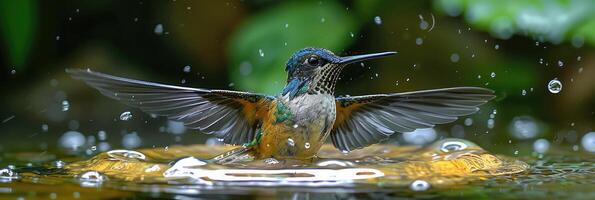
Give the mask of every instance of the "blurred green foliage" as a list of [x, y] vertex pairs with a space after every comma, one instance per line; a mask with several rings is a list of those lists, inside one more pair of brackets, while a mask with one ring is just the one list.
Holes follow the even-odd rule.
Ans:
[[15, 69], [20, 69], [25, 67], [26, 60], [33, 43], [37, 25], [37, 2], [33, 0], [20, 0], [16, 1], [8, 0], [0, 0], [0, 30], [2, 30], [2, 36], [7, 47], [8, 58]]
[[339, 4], [333, 1], [326, 1], [322, 4], [309, 1], [297, 1], [295, 2], [286, 2], [270, 8], [250, 17], [234, 34], [230, 42], [229, 54], [231, 58], [231, 79], [239, 89], [273, 94], [281, 90], [285, 83], [284, 65], [292, 53], [302, 48], [311, 46], [327, 48], [333, 51], [339, 51], [350, 45], [354, 40], [348, 33], [357, 31], [358, 23], [352, 16], [347, 14], [347, 10]]
[[581, 47], [585, 41], [595, 46], [595, 11], [595, 1], [589, 0], [474, 0], [436, 0], [435, 7], [439, 10], [451, 16], [457, 16], [463, 13], [467, 22], [476, 27], [489, 32], [495, 37], [502, 39], [507, 39], [516, 34], [531, 37], [539, 41], [545, 41], [557, 44], [566, 41], [570, 41], [574, 47]]

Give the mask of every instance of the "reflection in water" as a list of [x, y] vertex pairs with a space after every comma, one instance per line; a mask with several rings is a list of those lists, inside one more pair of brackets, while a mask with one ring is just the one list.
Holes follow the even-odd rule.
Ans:
[[[221, 165], [210, 163], [207, 159], [230, 150], [231, 146], [209, 146], [203, 145], [181, 146], [171, 146], [166, 152], [163, 148], [143, 149], [137, 151], [117, 150], [101, 153], [90, 159], [79, 161], [69, 161], [62, 169], [52, 164], [48, 164], [48, 168], [30, 167], [15, 170], [1, 169], [0, 180], [14, 184], [26, 183], [64, 186], [72, 182], [73, 177], [77, 181], [78, 186], [95, 188], [99, 187], [106, 191], [110, 190], [115, 193], [128, 191], [143, 192], [153, 198], [173, 198], [198, 197], [209, 198], [211, 194], [224, 194], [228, 196], [254, 194], [261, 196], [271, 196], [293, 198], [328, 198], [332, 199], [357, 198], [390, 198], [392, 192], [399, 192], [400, 196], [415, 195], [426, 191], [457, 191], [458, 186], [473, 187], [480, 187], [482, 191], [491, 192], [490, 185], [499, 184], [498, 188], [523, 188], [522, 184], [527, 184], [557, 180], [558, 176], [572, 177], [581, 183], [591, 179], [577, 174], [593, 174], [593, 166], [587, 162], [571, 170], [561, 169], [573, 166], [560, 163], [550, 163], [547, 159], [535, 161], [533, 169], [523, 162], [500, 156], [492, 155], [469, 141], [458, 139], [444, 139], [423, 148], [407, 146], [378, 145], [344, 154], [330, 146], [324, 146], [319, 153], [319, 158], [310, 161], [270, 159]], [[68, 195], [83, 191], [73, 187]], [[13, 185], [16, 190], [20, 190], [18, 185]], [[82, 199], [86, 193], [79, 193]], [[180, 154], [189, 156], [180, 158]], [[22, 188], [31, 188], [31, 184]], [[268, 190], [272, 186], [276, 190]]]

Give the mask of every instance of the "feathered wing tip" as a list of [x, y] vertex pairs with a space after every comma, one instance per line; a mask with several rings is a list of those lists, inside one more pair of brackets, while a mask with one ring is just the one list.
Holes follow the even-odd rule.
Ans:
[[118, 77], [89, 70], [73, 69], [65, 69], [74, 79], [82, 80], [90, 86], [96, 89], [106, 96], [149, 113], [167, 117], [171, 120], [183, 122], [188, 128], [197, 129], [208, 134], [213, 134], [228, 144], [242, 144], [252, 141], [260, 121], [254, 114], [264, 107], [273, 98], [265, 95], [223, 90], [212, 90], [175, 86], [130, 79]]
[[484, 104], [495, 97], [494, 91], [488, 89], [476, 87], [459, 87], [441, 89], [389, 94], [384, 94], [337, 98], [337, 119], [333, 128], [331, 136], [334, 145], [341, 150], [349, 151], [374, 144], [386, 139], [396, 132], [410, 132], [420, 128], [430, 128], [437, 124], [443, 124], [455, 121], [459, 117], [475, 113], [479, 110], [478, 106]]

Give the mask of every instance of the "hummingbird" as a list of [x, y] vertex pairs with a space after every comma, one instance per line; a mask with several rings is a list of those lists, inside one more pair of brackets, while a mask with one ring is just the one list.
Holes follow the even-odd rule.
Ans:
[[79, 69], [66, 69], [73, 78], [81, 80], [104, 95], [148, 113], [166, 117], [170, 120], [181, 122], [187, 127], [204, 133], [213, 135], [227, 144], [241, 145], [241, 150], [233, 150], [217, 159], [249, 153], [253, 159], [312, 159], [329, 137], [335, 147], [344, 152], [362, 148], [387, 140], [396, 133], [410, 132], [422, 128], [426, 128], [455, 121], [459, 117], [472, 114], [478, 111], [480, 106], [495, 97], [493, 90], [477, 87], [459, 87], [396, 93], [335, 97], [335, 86], [343, 69], [353, 63], [393, 55], [397, 52], [385, 52], [341, 57], [324, 48], [304, 48], [294, 53], [286, 63], [287, 82], [284, 88], [276, 96], [238, 91], [193, 88], [169, 85], [118, 77], [89, 70]]

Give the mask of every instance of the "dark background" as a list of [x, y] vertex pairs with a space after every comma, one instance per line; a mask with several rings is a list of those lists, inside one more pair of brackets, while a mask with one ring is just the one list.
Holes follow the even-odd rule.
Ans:
[[[242, 90], [274, 94], [281, 89], [285, 82], [284, 64], [291, 54], [301, 48], [311, 46], [328, 48], [340, 56], [385, 51], [398, 51], [397, 56], [354, 65], [346, 69], [338, 86], [337, 93], [354, 95], [397, 92], [457, 86], [479, 86], [494, 89], [499, 97], [483, 106], [479, 113], [471, 116], [472, 125], [464, 125], [465, 118], [450, 124], [437, 126], [437, 139], [456, 136], [470, 140], [489, 150], [511, 155], [516, 151], [522, 155], [532, 154], [535, 139], [543, 138], [561, 149], [583, 151], [580, 138], [593, 129], [595, 122], [595, 57], [593, 46], [595, 42], [595, 19], [590, 11], [595, 7], [591, 1], [464, 1], [283, 1], [262, 0], [250, 1], [85, 1], [1, 1], [0, 8], [0, 152], [52, 150], [57, 149], [59, 138], [71, 129], [96, 139], [98, 131], [105, 131], [111, 148], [121, 148], [124, 136], [136, 131], [143, 147], [204, 143], [209, 137], [190, 129], [181, 134], [173, 134], [165, 119], [155, 118], [100, 95], [97, 91], [68, 77], [64, 68], [87, 68], [119, 76], [190, 87]], [[516, 118], [538, 134], [527, 138], [517, 138], [519, 128], [514, 126]], [[559, 94], [549, 93], [547, 86], [549, 81], [556, 78], [562, 82], [563, 88]], [[119, 120], [120, 113], [131, 110], [132, 120]], [[494, 127], [490, 129], [486, 123], [495, 109]], [[399, 135], [391, 142], [406, 143]], [[64, 100], [68, 102], [68, 109], [62, 112]], [[190, 66], [190, 72], [184, 72], [184, 66]], [[87, 148], [98, 142], [87, 142]], [[382, 23], [374, 22], [377, 15]], [[462, 126], [464, 134], [457, 132]]]

